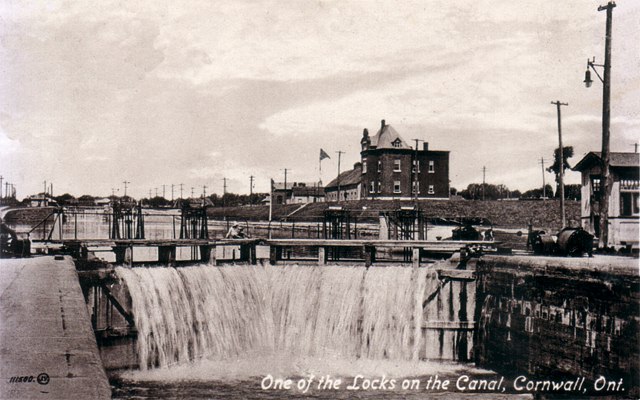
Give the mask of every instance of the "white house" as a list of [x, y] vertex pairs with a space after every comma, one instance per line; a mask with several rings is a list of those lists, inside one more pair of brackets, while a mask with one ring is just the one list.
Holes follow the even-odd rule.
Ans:
[[[638, 250], [640, 233], [640, 205], [639, 201], [640, 189], [640, 155], [636, 153], [625, 153], [611, 152], [610, 157], [610, 171], [613, 181], [609, 202], [608, 223], [608, 245], [616, 248], [629, 247]], [[581, 212], [582, 228], [599, 237], [599, 225], [600, 221], [599, 204], [601, 194], [601, 171], [602, 161], [599, 152], [590, 152], [574, 166], [573, 170], [580, 171], [582, 175], [581, 204]]]

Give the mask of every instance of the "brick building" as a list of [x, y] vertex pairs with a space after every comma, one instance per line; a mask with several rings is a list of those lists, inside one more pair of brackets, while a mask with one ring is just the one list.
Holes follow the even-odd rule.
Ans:
[[423, 150], [412, 148], [399, 134], [392, 126], [388, 125], [382, 119], [380, 129], [374, 137], [370, 137], [367, 129], [364, 130], [361, 142], [361, 197], [372, 199], [410, 199], [414, 197], [416, 189], [418, 198], [449, 199], [449, 151], [434, 151], [428, 149], [428, 143], [423, 143]]
[[320, 202], [324, 202], [324, 188], [319, 182], [288, 182], [285, 190], [285, 186], [284, 182], [274, 182], [273, 187], [273, 192], [274, 204], [296, 204]]
[[360, 163], [356, 163], [353, 169], [340, 173], [339, 177], [338, 177], [325, 186], [325, 195], [326, 201], [338, 201], [359, 200], [361, 197], [362, 187], [361, 183], [362, 175]]

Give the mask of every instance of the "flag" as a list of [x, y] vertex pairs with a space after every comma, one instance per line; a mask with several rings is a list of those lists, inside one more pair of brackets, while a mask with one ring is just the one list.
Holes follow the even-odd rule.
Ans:
[[330, 157], [321, 147], [320, 151], [320, 155], [319, 157], [320, 161], [321, 161], [326, 158], [330, 158]]

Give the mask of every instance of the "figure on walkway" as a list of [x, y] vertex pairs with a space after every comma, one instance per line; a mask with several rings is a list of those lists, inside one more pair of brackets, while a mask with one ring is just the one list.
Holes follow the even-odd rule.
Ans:
[[225, 237], [226, 238], [239, 239], [246, 238], [246, 234], [243, 231], [243, 227], [239, 226], [238, 222], [234, 222]]
[[484, 232], [484, 240], [487, 241], [492, 241], [494, 240], [494, 236], [492, 228], [490, 228]]

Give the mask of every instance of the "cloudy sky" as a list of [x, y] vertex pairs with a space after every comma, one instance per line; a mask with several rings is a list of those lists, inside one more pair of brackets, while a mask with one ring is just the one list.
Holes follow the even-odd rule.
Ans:
[[[564, 144], [575, 146], [574, 164], [587, 151], [600, 149], [602, 86], [597, 80], [589, 90], [582, 83], [588, 56], [603, 62], [605, 13], [596, 10], [604, 0], [527, 1], [498, 0], [434, 1], [193, 1], [189, 2], [135, 1], [54, 1], [27, 3], [5, 0], [0, 3], [0, 174], [17, 186], [19, 198], [41, 190], [43, 181], [53, 182], [55, 193], [107, 195], [114, 189], [123, 192], [123, 181], [130, 181], [128, 193], [141, 197], [165, 184], [168, 198], [171, 184], [184, 184], [185, 195], [191, 190], [222, 193], [225, 176], [230, 192], [248, 193], [250, 175], [256, 176], [255, 191], [267, 191], [270, 176], [282, 181], [284, 168], [290, 169], [288, 181], [317, 181], [319, 148], [332, 155], [322, 165], [324, 183], [336, 176], [338, 150], [343, 150], [342, 171], [359, 160], [359, 143], [363, 127], [375, 132], [383, 118], [408, 141], [417, 137], [430, 143], [430, 148], [451, 151], [451, 185], [460, 189], [482, 180], [482, 167], [487, 166], [487, 181], [523, 190], [541, 185], [540, 157], [550, 160], [557, 143], [556, 107], [549, 103], [557, 99], [570, 104], [562, 109]], [[612, 76], [612, 151], [631, 151], [640, 137], [640, 1], [618, 0], [613, 19]], [[578, 183], [577, 173], [569, 173], [569, 183]]]

